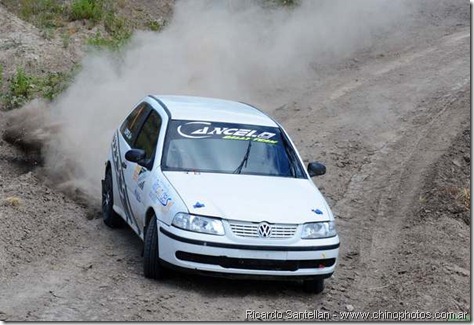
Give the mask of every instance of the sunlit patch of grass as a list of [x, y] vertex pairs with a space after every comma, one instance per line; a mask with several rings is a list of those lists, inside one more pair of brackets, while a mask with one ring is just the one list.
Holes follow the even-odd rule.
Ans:
[[19, 197], [13, 196], [11, 196], [4, 199], [5, 206], [6, 205], [7, 205], [11, 206], [16, 207], [20, 206], [22, 201], [21, 200]]
[[465, 187], [460, 187], [452, 185], [443, 188], [443, 194], [447, 196], [458, 203], [468, 211], [470, 210], [470, 199], [471, 201], [470, 189]]
[[466, 210], [470, 210], [471, 205], [471, 196], [470, 189], [468, 188], [461, 188], [459, 192], [458, 198], [461, 202], [463, 206], [464, 206]]

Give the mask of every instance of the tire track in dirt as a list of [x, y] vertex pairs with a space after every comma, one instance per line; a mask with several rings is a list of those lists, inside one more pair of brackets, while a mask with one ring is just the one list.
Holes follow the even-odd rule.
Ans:
[[[358, 309], [366, 311], [371, 307], [384, 305], [383, 292], [375, 294], [376, 290], [386, 288], [393, 283], [386, 283], [387, 275], [397, 271], [397, 265], [392, 264], [392, 255], [396, 254], [405, 221], [413, 214], [411, 203], [423, 184], [421, 177], [426, 169], [445, 151], [459, 131], [460, 126], [469, 119], [469, 108], [463, 100], [469, 93], [469, 76], [466, 68], [463, 78], [458, 79], [450, 78], [453, 86], [420, 103], [424, 107], [429, 107], [426, 113], [416, 109], [412, 112], [399, 117], [407, 127], [399, 127], [403, 131], [393, 137], [394, 141], [386, 143], [374, 157], [371, 163], [363, 166], [360, 171], [352, 178], [347, 191], [335, 207], [342, 219], [340, 223], [346, 234], [342, 236], [346, 245], [342, 253], [350, 262], [352, 268], [360, 270], [355, 277], [343, 271], [336, 276], [355, 280], [348, 288], [353, 293], [352, 302]], [[452, 46], [453, 39], [458, 42], [465, 40], [465, 32], [456, 34], [444, 42], [445, 46]], [[468, 60], [454, 61], [450, 63], [460, 66], [457, 71], [461, 71], [462, 63], [466, 64]], [[432, 55], [433, 50], [421, 52]], [[447, 51], [446, 55], [452, 55], [454, 51]], [[410, 55], [424, 60], [423, 56]], [[463, 105], [457, 105], [460, 100]]]
[[[422, 173], [447, 149], [462, 123], [469, 119], [469, 109], [467, 105], [457, 107], [457, 101], [468, 93], [469, 78], [468, 43], [469, 31], [465, 29], [441, 38], [439, 44], [398, 55], [396, 58], [386, 58], [385, 62], [361, 67], [353, 76], [328, 83], [321, 94], [337, 94], [327, 99], [306, 93], [311, 99], [296, 100], [292, 107], [301, 107], [293, 114], [280, 109], [276, 111], [278, 118], [294, 132], [300, 130], [301, 138], [311, 138], [308, 132], [312, 125], [318, 125], [318, 132], [312, 134], [313, 141], [339, 152], [346, 150], [349, 164], [337, 169], [331, 154], [321, 156], [321, 149], [310, 144], [305, 146], [302, 151], [311, 152], [330, 165], [327, 178], [337, 176], [339, 182], [346, 180], [346, 188], [340, 192], [332, 192], [336, 188], [324, 178], [315, 180], [336, 203], [334, 209], [338, 217], [338, 225], [342, 243], [340, 265], [330, 283], [331, 289], [327, 294], [338, 306], [335, 310], [343, 310], [346, 303], [363, 310], [369, 306], [382, 306], [378, 300], [383, 293], [372, 299], [374, 292], [387, 286], [386, 273], [396, 271], [396, 265], [392, 265], [392, 255], [396, 253], [399, 238], [403, 232], [403, 220], [409, 216], [412, 200], [422, 185]], [[305, 115], [304, 105], [309, 102], [318, 103], [311, 114]], [[319, 125], [315, 116], [326, 122]], [[357, 81], [342, 82], [355, 77]], [[335, 84], [336, 92], [330, 91]], [[359, 146], [351, 146], [353, 141]]]
[[[374, 189], [375, 195], [374, 205], [352, 211], [352, 215], [358, 215], [363, 218], [364, 212], [371, 208], [369, 219], [363, 220], [357, 217], [357, 222], [349, 221], [350, 227], [362, 227], [366, 229], [356, 235], [352, 234], [350, 238], [355, 238], [360, 246], [348, 244], [354, 246], [353, 251], [358, 251], [360, 268], [366, 270], [354, 283], [354, 292], [362, 293], [359, 302], [361, 310], [367, 310], [367, 306], [380, 299], [379, 295], [369, 294], [375, 288], [384, 288], [392, 283], [386, 281], [386, 276], [399, 270], [398, 265], [393, 265], [392, 261], [400, 242], [401, 235], [408, 219], [413, 216], [412, 203], [423, 184], [422, 177], [428, 166], [435, 161], [444, 150], [450, 145], [450, 141], [458, 131], [461, 124], [469, 119], [469, 113], [466, 107], [453, 107], [457, 99], [468, 93], [467, 84], [466, 88], [453, 94], [447, 102], [440, 101], [437, 105], [442, 107], [440, 112], [433, 116], [431, 121], [421, 128], [416, 136], [411, 139], [403, 138], [388, 149], [392, 152], [397, 152], [397, 156], [390, 155], [374, 166], [362, 170], [361, 175], [364, 180], [360, 185], [357, 193], [349, 192], [344, 199], [358, 198], [364, 189]], [[343, 206], [347, 201], [343, 199], [337, 206]], [[447, 136], [445, 129], [451, 130], [452, 135]], [[458, 110], [459, 114], [452, 115], [452, 109]], [[372, 299], [362, 298], [372, 296]]]

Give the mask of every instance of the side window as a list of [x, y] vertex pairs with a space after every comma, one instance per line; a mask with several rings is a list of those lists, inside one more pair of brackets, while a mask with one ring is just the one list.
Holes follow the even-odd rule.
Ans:
[[147, 114], [150, 110], [148, 103], [142, 103], [133, 110], [121, 126], [120, 130], [124, 138], [131, 147], [137, 135], [139, 128]]
[[137, 138], [133, 147], [136, 149], [141, 149], [145, 151], [147, 160], [150, 160], [153, 156], [157, 143], [162, 120], [158, 113], [156, 111], [152, 110], [145, 122], [143, 126], [138, 134]]

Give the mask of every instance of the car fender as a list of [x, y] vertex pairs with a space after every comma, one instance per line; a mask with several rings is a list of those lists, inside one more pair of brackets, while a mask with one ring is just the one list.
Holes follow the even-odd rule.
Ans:
[[151, 208], [154, 210], [158, 221], [162, 222], [168, 225], [170, 225], [175, 215], [179, 212], [184, 212], [188, 213], [188, 209], [181, 198], [178, 193], [158, 167], [150, 176], [148, 183], [144, 189], [145, 196], [147, 203], [147, 210]]

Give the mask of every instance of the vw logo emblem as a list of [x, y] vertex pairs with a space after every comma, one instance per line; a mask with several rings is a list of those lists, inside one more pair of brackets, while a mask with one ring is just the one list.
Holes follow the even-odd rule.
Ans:
[[272, 228], [268, 223], [264, 222], [262, 223], [260, 223], [258, 229], [258, 233], [260, 237], [264, 237], [265, 238], [270, 236]]

